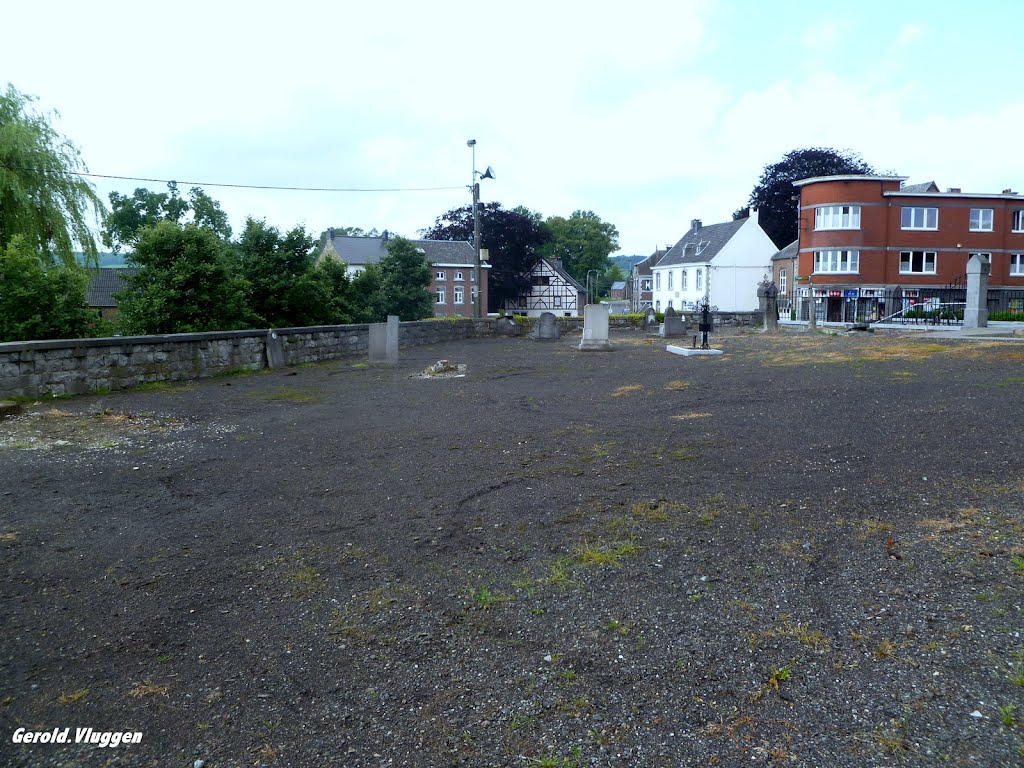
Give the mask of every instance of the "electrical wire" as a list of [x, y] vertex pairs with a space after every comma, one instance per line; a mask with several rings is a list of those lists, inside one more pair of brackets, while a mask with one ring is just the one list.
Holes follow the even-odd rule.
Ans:
[[[466, 185], [456, 186], [422, 187], [400, 188], [329, 188], [240, 184], [193, 181], [183, 181], [153, 178], [114, 175], [75, 171], [62, 170], [61, 172], [80, 176], [107, 179], [169, 184], [173, 183], [189, 186], [284, 191], [330, 192], [366, 193], [381, 192], [410, 192], [459, 190], [464, 189]], [[39, 173], [50, 172], [44, 169], [37, 169], [17, 167], [1, 163], [0, 166], [12, 171]]]

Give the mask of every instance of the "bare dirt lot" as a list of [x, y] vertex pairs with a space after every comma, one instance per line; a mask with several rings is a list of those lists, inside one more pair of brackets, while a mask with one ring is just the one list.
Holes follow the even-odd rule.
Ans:
[[[580, 352], [574, 337], [548, 344], [522, 339], [483, 340], [403, 351], [397, 368], [372, 368], [352, 361], [30, 405], [22, 415], [0, 422], [0, 765], [35, 766], [432, 766], [1014, 766], [1024, 761], [1024, 502], [1024, 345], [879, 337], [719, 334], [720, 358], [680, 358], [638, 333], [612, 334], [613, 352]], [[18, 728], [45, 732], [66, 728], [142, 732], [140, 744], [14, 744]], [[466, 366], [462, 376], [418, 377], [438, 357]]]

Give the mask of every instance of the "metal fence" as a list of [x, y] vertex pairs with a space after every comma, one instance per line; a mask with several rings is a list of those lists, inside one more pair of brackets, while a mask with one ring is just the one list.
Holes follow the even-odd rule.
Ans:
[[[966, 299], [966, 289], [962, 287], [948, 287], [862, 291], [858, 289], [834, 290], [826, 296], [788, 298], [780, 302], [780, 317], [808, 321], [812, 307], [817, 321], [846, 323], [877, 322], [904, 324], [962, 325]], [[990, 320], [1018, 320], [1024, 322], [1024, 290], [995, 289], [988, 290], [987, 305]]]

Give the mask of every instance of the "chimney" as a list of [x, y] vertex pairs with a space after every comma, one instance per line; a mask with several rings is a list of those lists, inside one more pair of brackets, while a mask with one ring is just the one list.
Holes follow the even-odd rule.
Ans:
[[335, 236], [335, 231], [333, 227], [329, 227], [327, 231], [327, 238], [328, 242], [332, 242]]
[[1011, 188], [1007, 188], [1002, 191], [1002, 194], [1011, 195], [1016, 195], [1017, 193]]
[[694, 231], [701, 229], [702, 225], [702, 219], [692, 219], [691, 222], [691, 229], [696, 230]]
[[961, 188], [957, 188], [949, 187], [951, 188], [947, 188], [947, 193], [954, 194], [959, 194], [963, 191], [962, 190]]
[[383, 243], [387, 243], [388, 242], [390, 238], [390, 234], [388, 230], [384, 230], [381, 236], [382, 241]]

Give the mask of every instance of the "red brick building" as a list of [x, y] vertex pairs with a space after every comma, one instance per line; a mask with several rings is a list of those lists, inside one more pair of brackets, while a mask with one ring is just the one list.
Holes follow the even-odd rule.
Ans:
[[963, 193], [959, 188], [941, 192], [934, 182], [904, 186], [904, 177], [849, 175], [810, 178], [795, 182], [800, 192], [799, 254], [797, 268], [800, 279], [797, 296], [803, 300], [803, 319], [807, 318], [807, 301], [812, 299], [819, 319], [834, 321], [877, 320], [909, 306], [939, 306], [941, 290], [962, 290], [968, 258], [975, 253], [986, 255], [991, 263], [989, 306], [991, 311], [1024, 311], [1024, 196], [1009, 189], [997, 194]]

